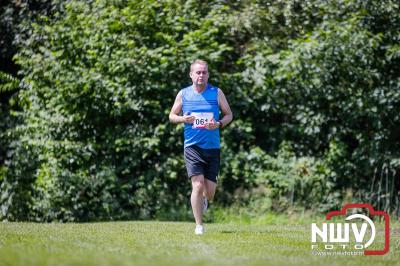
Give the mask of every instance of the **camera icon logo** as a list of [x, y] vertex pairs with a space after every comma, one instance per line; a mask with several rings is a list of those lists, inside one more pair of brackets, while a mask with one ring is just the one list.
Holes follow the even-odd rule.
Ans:
[[[326, 216], [326, 220], [328, 221], [335, 217], [345, 216], [344, 223], [338, 222], [322, 223], [322, 228], [315, 223], [312, 223], [311, 228], [311, 248], [313, 251], [334, 253], [348, 255], [357, 255], [361, 254], [368, 255], [383, 255], [389, 252], [390, 234], [390, 217], [385, 211], [377, 211], [369, 204], [358, 203], [356, 204], [347, 204], [339, 211], [331, 211]], [[381, 249], [367, 249], [376, 242], [376, 229], [375, 224], [370, 217], [373, 217], [378, 216], [384, 220], [384, 247]], [[368, 210], [369, 216], [359, 213], [352, 214], [347, 217], [347, 211], [352, 209], [363, 209]], [[358, 223], [351, 221], [362, 221], [361, 227]], [[354, 241], [350, 241], [351, 233], [351, 230]], [[368, 227], [370, 234], [366, 234]], [[370, 235], [368, 239], [365, 236]], [[350, 244], [355, 241], [354, 245]]]

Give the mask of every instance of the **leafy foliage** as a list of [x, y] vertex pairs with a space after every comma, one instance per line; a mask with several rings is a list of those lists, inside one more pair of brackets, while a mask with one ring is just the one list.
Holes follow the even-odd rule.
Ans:
[[14, 77], [10, 74], [0, 71], [0, 93], [9, 92], [15, 91], [22, 88], [26, 88], [28, 86], [27, 85], [21, 82], [21, 81]]
[[[399, 6], [396, 1], [386, 0], [384, 4], [373, 1], [245, 1], [241, 2], [213, 1], [202, 3], [195, 1], [100, 1], [91, 2], [71, 1], [60, 7], [63, 11], [40, 17], [29, 29], [32, 33], [21, 39], [16, 59], [25, 82], [31, 85], [19, 93], [18, 100], [22, 110], [15, 113], [22, 123], [5, 133], [10, 143], [7, 157], [1, 171], [1, 214], [3, 219], [17, 220], [60, 221], [144, 218], [164, 216], [169, 212], [174, 217], [182, 217], [182, 206], [187, 204], [190, 192], [182, 157], [182, 127], [169, 124], [167, 116], [179, 89], [189, 84], [188, 67], [194, 59], [200, 58], [210, 62], [211, 82], [223, 89], [233, 109], [235, 121], [223, 131], [223, 155], [220, 181], [219, 204], [231, 205], [239, 196], [251, 205], [281, 210], [296, 204], [321, 211], [338, 207], [348, 187], [360, 192], [369, 189], [375, 169], [390, 165], [397, 175], [398, 164], [390, 163], [399, 159], [399, 113], [400, 87]], [[392, 193], [393, 204], [399, 196]]]

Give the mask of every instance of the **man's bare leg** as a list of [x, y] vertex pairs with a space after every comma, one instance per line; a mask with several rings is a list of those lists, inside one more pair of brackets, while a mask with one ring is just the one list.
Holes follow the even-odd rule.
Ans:
[[216, 183], [205, 178], [204, 177], [205, 185], [205, 190], [204, 188], [203, 196], [207, 198], [209, 200], [207, 201], [212, 201], [214, 197], [216, 190], [217, 183], [216, 185]]
[[203, 195], [205, 188], [205, 179], [203, 175], [196, 175], [191, 177], [192, 183], [191, 203], [194, 217], [196, 222], [196, 225], [202, 225], [202, 217], [203, 199]]

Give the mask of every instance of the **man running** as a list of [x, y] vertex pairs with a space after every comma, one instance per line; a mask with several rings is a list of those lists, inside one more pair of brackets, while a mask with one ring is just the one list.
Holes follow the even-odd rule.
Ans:
[[[188, 175], [192, 183], [191, 204], [196, 224], [195, 235], [202, 235], [205, 231], [203, 226], [202, 217], [203, 212], [207, 209], [208, 201], [212, 200], [215, 193], [220, 163], [220, 134], [219, 129], [228, 125], [232, 120], [233, 116], [227, 100], [222, 90], [208, 83], [209, 74], [207, 62], [200, 60], [196, 60], [191, 65], [189, 74], [192, 81], [192, 85], [181, 90], [177, 95], [169, 116], [169, 120], [173, 123], [184, 123], [184, 157]], [[221, 109], [222, 117], [220, 120], [219, 113]]]

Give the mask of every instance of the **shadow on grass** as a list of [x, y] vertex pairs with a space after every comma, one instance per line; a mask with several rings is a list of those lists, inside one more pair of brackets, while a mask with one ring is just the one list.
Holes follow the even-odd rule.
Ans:
[[230, 234], [237, 233], [237, 231], [229, 230], [222, 230], [224, 231], [220, 231], [220, 233], [225, 234]]

